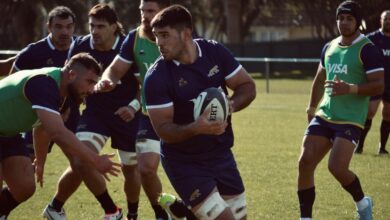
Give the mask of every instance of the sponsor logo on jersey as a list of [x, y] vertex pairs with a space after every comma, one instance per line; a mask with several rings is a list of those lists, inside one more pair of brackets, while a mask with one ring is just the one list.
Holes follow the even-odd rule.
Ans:
[[346, 64], [328, 64], [328, 68], [329, 72], [332, 72], [338, 74], [347, 74], [348, 70], [348, 68]]
[[193, 201], [201, 196], [201, 194], [199, 189], [196, 189], [190, 196], [190, 197], [189, 201]]
[[183, 87], [187, 85], [188, 83], [184, 78], [180, 78], [178, 82], [179, 86], [179, 87]]
[[48, 58], [50, 59], [47, 59], [46, 64], [49, 65], [49, 66], [54, 64], [54, 62], [52, 58]]
[[219, 73], [219, 69], [218, 65], [216, 65], [211, 69], [209, 71], [208, 77], [211, 77], [218, 73]]
[[143, 63], [147, 70], [149, 70], [149, 69], [153, 64], [154, 63], [149, 63], [143, 62]]
[[390, 49], [382, 49], [383, 55], [386, 56], [390, 56]]

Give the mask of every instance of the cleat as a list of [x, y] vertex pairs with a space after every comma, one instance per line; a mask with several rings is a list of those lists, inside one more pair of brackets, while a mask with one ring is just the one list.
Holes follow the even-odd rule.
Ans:
[[367, 200], [369, 205], [365, 209], [358, 211], [360, 210], [357, 210], [358, 214], [358, 219], [361, 220], [371, 220], [373, 219], [372, 215], [372, 211], [373, 203], [371, 198], [369, 197], [365, 197], [363, 198]]
[[172, 219], [177, 220], [183, 220], [186, 218], [181, 218], [174, 215], [170, 209], [170, 207], [177, 199], [174, 195], [166, 193], [163, 193], [159, 196], [158, 201], [159, 205], [163, 208], [164, 208], [167, 213], [168, 211], [168, 213]]
[[388, 155], [389, 153], [386, 149], [380, 148], [378, 154], [381, 155]]
[[104, 219], [105, 220], [121, 220], [123, 216], [122, 209], [118, 208], [116, 212], [115, 213], [105, 214]]
[[50, 220], [65, 220], [67, 219], [66, 216], [64, 209], [62, 207], [61, 210], [59, 212], [51, 207], [50, 205], [47, 205], [44, 210], [42, 215], [43, 215], [44, 218]]
[[363, 148], [358, 146], [357, 148], [356, 146], [354, 153], [357, 154], [362, 154], [363, 150]]
[[137, 220], [138, 215], [136, 214], [130, 214], [130, 212], [127, 216], [126, 220]]

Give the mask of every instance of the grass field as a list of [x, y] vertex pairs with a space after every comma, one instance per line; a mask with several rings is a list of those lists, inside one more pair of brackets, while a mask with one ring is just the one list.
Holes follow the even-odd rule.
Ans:
[[[309, 96], [311, 81], [307, 80], [271, 80], [270, 85], [270, 94], [265, 93], [265, 81], [257, 80], [258, 95], [256, 100], [244, 111], [234, 114], [233, 119], [233, 124], [235, 132], [235, 154], [246, 188], [246, 193], [248, 205], [248, 219], [299, 219], [299, 207], [296, 194], [297, 161], [300, 151], [302, 136], [307, 124], [305, 110]], [[366, 194], [372, 196], [374, 200], [374, 219], [390, 219], [390, 157], [380, 157], [376, 155], [379, 133], [380, 117], [376, 117], [372, 125], [372, 129], [367, 138], [364, 154], [354, 156], [350, 168], [358, 174]], [[313, 214], [315, 219], [356, 219], [355, 208], [351, 196], [343, 190], [327, 170], [327, 158], [325, 158], [319, 166], [316, 175], [316, 190], [317, 194]], [[46, 164], [45, 183], [43, 188], [38, 187], [34, 196], [29, 200], [21, 205], [9, 216], [9, 220], [36, 219], [41, 219], [41, 213], [43, 209], [50, 200], [55, 191], [57, 181], [68, 163], [57, 146], [50, 155]], [[83, 185], [65, 205], [68, 219], [73, 220], [85, 219], [89, 220], [102, 219], [102, 210], [95, 199]], [[108, 186], [110, 194], [121, 207], [126, 207], [124, 194], [122, 189], [123, 177], [113, 178]], [[140, 199], [139, 220], [153, 220], [153, 213], [143, 192]], [[162, 170], [160, 170], [164, 191], [174, 192]], [[110, 148], [106, 147], [105, 152], [111, 152]]]

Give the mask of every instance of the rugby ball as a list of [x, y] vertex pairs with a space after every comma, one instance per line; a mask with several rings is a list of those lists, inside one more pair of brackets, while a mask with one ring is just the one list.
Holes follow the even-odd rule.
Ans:
[[211, 87], [212, 88], [208, 88], [201, 92], [198, 96], [194, 101], [194, 108], [193, 112], [195, 121], [206, 109], [210, 109], [210, 112], [207, 118], [208, 118], [209, 121], [213, 121], [220, 120], [226, 121], [227, 118], [229, 113], [229, 102], [225, 94], [222, 90], [217, 88]]

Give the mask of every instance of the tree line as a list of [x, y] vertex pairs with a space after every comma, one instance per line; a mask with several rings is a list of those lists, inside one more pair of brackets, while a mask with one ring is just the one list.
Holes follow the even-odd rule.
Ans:
[[[341, 0], [172, 0], [173, 3], [181, 4], [189, 8], [196, 24], [195, 29], [198, 36], [235, 43], [249, 42], [250, 28], [254, 25], [309, 26], [313, 28], [312, 38], [329, 39], [338, 35], [335, 23], [335, 15], [336, 9]], [[65, 5], [72, 9], [77, 16], [76, 27], [76, 34], [80, 35], [88, 33], [87, 16], [88, 10], [97, 3], [104, 2], [111, 4], [117, 12], [120, 20], [127, 31], [139, 24], [139, 0], [117, 0], [0, 0], [0, 9], [0, 49], [21, 49], [29, 43], [38, 40], [46, 35], [46, 14], [54, 7], [58, 5]], [[390, 9], [390, 0], [357, 0], [363, 7], [364, 28], [363, 32], [369, 32], [379, 28], [379, 17], [381, 12], [386, 9]]]

